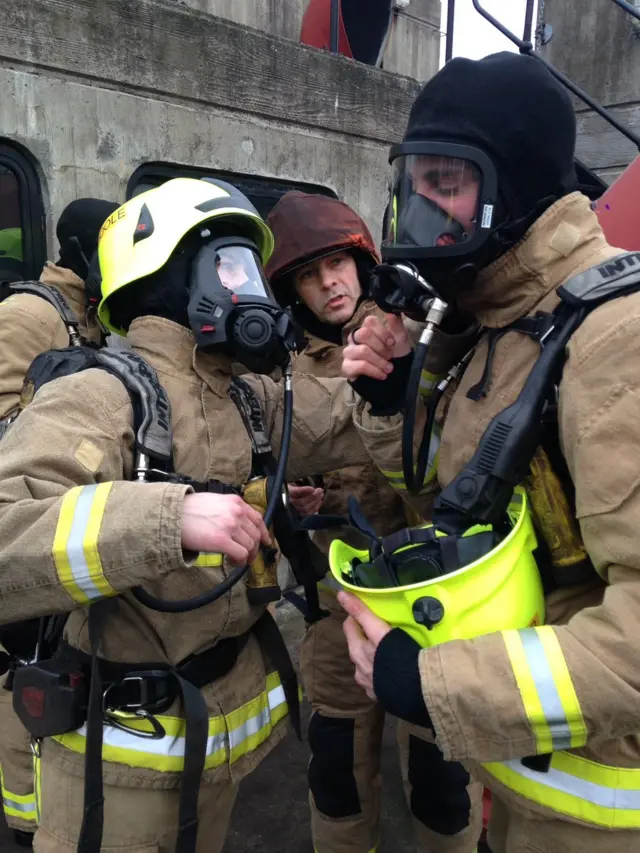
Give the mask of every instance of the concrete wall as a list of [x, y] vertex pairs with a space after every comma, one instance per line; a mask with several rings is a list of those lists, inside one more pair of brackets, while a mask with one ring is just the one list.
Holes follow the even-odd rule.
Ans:
[[[430, 78], [438, 69], [440, 36], [438, 31], [440, 26], [440, 0], [411, 0], [406, 12], [397, 16], [384, 57], [384, 66], [386, 70], [413, 78], [423, 82]], [[194, 9], [251, 27], [272, 35], [298, 41], [303, 14], [309, 0], [173, 0]]]
[[36, 156], [42, 169], [51, 250], [51, 225], [68, 202], [80, 196], [97, 194], [118, 200], [124, 197], [126, 182], [133, 170], [143, 162], [160, 161], [327, 185], [360, 211], [378, 235], [387, 193], [387, 152], [390, 144], [397, 141], [418, 88], [416, 82], [289, 42], [161, 0], [112, 0], [107, 4], [95, 4], [94, 0], [3, 0], [3, 26], [0, 30], [0, 136], [22, 143]]
[[[560, 69], [597, 100], [611, 108], [616, 117], [640, 134], [640, 25], [611, 0], [582, 0], [578, 3], [569, 3], [564, 0], [546, 0], [540, 3], [542, 22], [553, 26], [553, 38], [541, 51], [542, 55]], [[576, 101], [579, 129], [578, 153], [586, 164], [594, 168], [608, 180], [614, 179], [637, 153], [635, 146], [585, 106], [583, 102]]]
[[308, 0], [172, 0], [172, 2], [182, 2], [185, 6], [244, 25], [249, 26], [269, 34], [294, 40], [299, 39], [302, 16]]
[[408, 76], [424, 83], [436, 73], [439, 67], [441, 35], [441, 0], [413, 0], [405, 9], [406, 14], [398, 13], [384, 57], [384, 68], [388, 71]]

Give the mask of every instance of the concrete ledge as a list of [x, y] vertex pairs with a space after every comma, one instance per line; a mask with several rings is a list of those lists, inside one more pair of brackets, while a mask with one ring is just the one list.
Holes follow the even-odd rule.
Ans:
[[10, 0], [3, 0], [0, 34], [0, 60], [31, 69], [44, 69], [104, 83], [108, 87], [218, 106], [228, 109], [385, 142], [395, 142], [401, 133], [412, 102], [419, 88], [416, 82], [261, 33], [230, 22], [157, 0]]

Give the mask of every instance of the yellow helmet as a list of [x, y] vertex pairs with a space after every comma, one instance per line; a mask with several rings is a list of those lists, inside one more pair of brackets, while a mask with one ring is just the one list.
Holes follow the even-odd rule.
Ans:
[[100, 231], [98, 244], [102, 298], [98, 310], [99, 319], [105, 327], [118, 334], [126, 334], [125, 330], [115, 327], [110, 320], [109, 299], [119, 289], [155, 272], [164, 266], [182, 238], [193, 229], [216, 220], [234, 221], [241, 225], [243, 235], [251, 238], [258, 248], [264, 265], [273, 251], [273, 237], [269, 228], [249, 200], [236, 188], [226, 182], [209, 179], [176, 178], [136, 196], [113, 212], [104, 223]]
[[[370, 563], [371, 556], [368, 551], [356, 550], [340, 540], [334, 540], [330, 549], [329, 560], [332, 575], [345, 589], [361, 598], [375, 614], [394, 627], [401, 627], [425, 648], [456, 639], [467, 639], [500, 630], [518, 629], [541, 623], [544, 619], [544, 595], [539, 570], [533, 553], [537, 544], [524, 489], [517, 488], [508, 510], [511, 528], [505, 537], [486, 554], [453, 572], [404, 586], [366, 587], [354, 583], [354, 565]], [[489, 525], [477, 525], [464, 532], [462, 539], [469, 538], [493, 530]], [[420, 546], [411, 544], [400, 547], [396, 553], [407, 552]], [[424, 525], [419, 529], [430, 529], [433, 525]], [[436, 536], [446, 535], [437, 531]]]

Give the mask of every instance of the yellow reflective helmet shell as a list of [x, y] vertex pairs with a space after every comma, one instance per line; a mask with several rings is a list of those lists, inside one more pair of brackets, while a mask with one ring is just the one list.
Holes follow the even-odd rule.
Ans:
[[[369, 560], [369, 552], [354, 549], [340, 540], [334, 540], [330, 549], [329, 559], [332, 575], [343, 588], [359, 597], [375, 614], [392, 626], [402, 628], [424, 648], [457, 639], [467, 639], [500, 630], [519, 629], [542, 623], [545, 615], [542, 583], [534, 554], [537, 542], [524, 489], [517, 488], [509, 508], [509, 513], [513, 526], [505, 538], [486, 556], [454, 572], [421, 583], [398, 587], [369, 589], [353, 585], [344, 579], [343, 572], [350, 571], [352, 559], [357, 558], [365, 562]], [[430, 629], [416, 621], [416, 612], [421, 619], [425, 608], [439, 620]], [[466, 531], [466, 536], [488, 528], [478, 526]]]
[[225, 183], [191, 178], [175, 178], [136, 196], [112, 213], [100, 229], [98, 246], [102, 297], [98, 310], [98, 316], [103, 325], [112, 332], [123, 335], [127, 332], [113, 325], [110, 318], [109, 299], [116, 291], [162, 268], [184, 236], [196, 227], [221, 219], [242, 219], [243, 234], [252, 238], [259, 250], [264, 265], [273, 251], [274, 240], [271, 231], [247, 198], [238, 190]]

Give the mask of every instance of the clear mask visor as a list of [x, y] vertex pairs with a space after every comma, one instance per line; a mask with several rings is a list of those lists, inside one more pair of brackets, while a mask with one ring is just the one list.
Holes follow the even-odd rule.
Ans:
[[482, 181], [482, 172], [476, 164], [468, 160], [437, 154], [413, 154], [396, 157], [392, 164], [389, 208], [387, 214], [383, 243], [390, 247], [405, 247], [436, 248], [463, 244], [471, 240], [481, 224], [480, 197]]
[[239, 297], [255, 297], [275, 301], [264, 275], [261, 265], [253, 251], [247, 247], [229, 245], [217, 249], [215, 255], [216, 272], [221, 283], [224, 287]]

